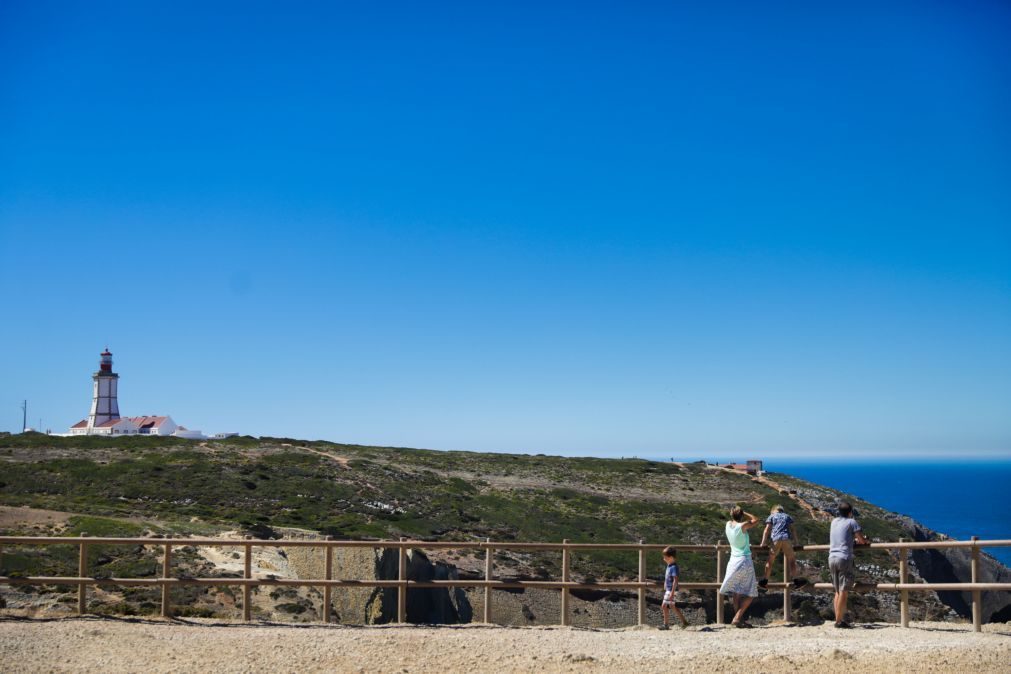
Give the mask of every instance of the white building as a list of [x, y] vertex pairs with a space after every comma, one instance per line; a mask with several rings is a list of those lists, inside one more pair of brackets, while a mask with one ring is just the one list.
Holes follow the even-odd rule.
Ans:
[[137, 426], [130, 419], [122, 418], [106, 420], [99, 424], [89, 427], [87, 424], [87, 420], [83, 420], [71, 428], [71, 434], [78, 435], [116, 435], [137, 434]]
[[173, 433], [172, 436], [188, 439], [207, 439], [207, 436], [203, 435], [201, 431], [197, 430], [191, 430], [180, 425]]
[[118, 375], [112, 371], [112, 355], [107, 348], [100, 356], [100, 371], [93, 373], [93, 399], [89, 416], [71, 427], [69, 431], [69, 435], [146, 435], [171, 436], [192, 439], [206, 439], [199, 430], [190, 430], [175, 423], [170, 416], [158, 416], [120, 417], [118, 402]]
[[168, 416], [144, 416], [140, 417], [131, 417], [130, 420], [137, 424], [139, 434], [144, 434], [164, 436], [171, 435], [180, 427]]

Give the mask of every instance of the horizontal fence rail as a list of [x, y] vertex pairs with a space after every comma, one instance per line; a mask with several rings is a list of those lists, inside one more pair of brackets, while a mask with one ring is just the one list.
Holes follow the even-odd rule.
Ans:
[[[0, 536], [0, 563], [5, 545], [77, 545], [78, 549], [78, 576], [0, 576], [0, 585], [78, 585], [78, 613], [86, 613], [87, 586], [161, 586], [161, 615], [171, 616], [170, 588], [174, 586], [240, 586], [243, 591], [243, 620], [251, 620], [252, 587], [264, 586], [313, 587], [324, 588], [323, 622], [330, 622], [332, 588], [389, 588], [397, 590], [397, 622], [406, 622], [407, 588], [484, 588], [483, 622], [491, 623], [493, 589], [556, 589], [561, 591], [561, 625], [569, 624], [569, 595], [572, 590], [637, 590], [639, 625], [645, 624], [647, 591], [663, 587], [663, 581], [646, 580], [645, 553], [662, 551], [666, 545], [641, 542], [610, 544], [529, 542], [381, 540], [232, 539], [148, 537], [144, 538], [87, 537], [50, 537]], [[857, 583], [853, 590], [900, 592], [900, 625], [909, 627], [909, 591], [959, 591], [972, 593], [972, 614], [974, 631], [981, 631], [982, 591], [1011, 591], [1011, 583], [978, 583], [980, 549], [991, 547], [1011, 547], [1011, 540], [980, 540], [975, 537], [968, 541], [890, 542], [855, 545], [856, 550], [879, 549], [898, 552], [899, 583]], [[162, 576], [153, 578], [87, 577], [87, 550], [90, 545], [137, 545], [162, 548]], [[407, 579], [407, 550], [486, 550], [484, 579], [415, 581]], [[325, 579], [296, 579], [252, 576], [252, 549], [256, 547], [308, 547], [324, 549]], [[172, 549], [187, 546], [240, 547], [244, 549], [243, 577], [195, 577], [171, 575]], [[908, 550], [962, 548], [971, 550], [971, 583], [908, 583]], [[637, 581], [576, 582], [571, 580], [571, 553], [587, 551], [636, 551], [639, 557]], [[394, 580], [332, 579], [333, 550], [337, 548], [393, 549], [398, 551], [398, 578]], [[493, 578], [493, 552], [502, 550], [562, 552], [562, 580], [497, 580]], [[712, 582], [679, 582], [679, 588], [687, 590], [718, 590], [722, 580], [724, 555], [730, 548], [726, 544], [702, 545], [674, 545], [678, 551], [707, 552], [716, 554], [716, 580]], [[767, 588], [784, 591], [784, 620], [790, 621], [792, 611], [790, 595], [793, 588], [784, 559], [784, 582], [769, 582]], [[829, 545], [797, 545], [793, 550], [809, 552], [828, 551]], [[716, 623], [724, 623], [724, 601], [717, 595]], [[832, 590], [831, 583], [808, 583], [803, 589]], [[755, 551], [769, 551], [769, 546], [752, 546]]]

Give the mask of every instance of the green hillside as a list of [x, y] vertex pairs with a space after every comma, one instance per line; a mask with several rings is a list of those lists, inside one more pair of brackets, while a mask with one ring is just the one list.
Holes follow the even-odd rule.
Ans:
[[[728, 506], [737, 503], [763, 517], [775, 503], [785, 503], [794, 515], [802, 542], [821, 543], [827, 541], [827, 523], [813, 519], [783, 495], [745, 476], [699, 464], [660, 463], [635, 459], [609, 459], [439, 451], [248, 437], [202, 442], [153, 438], [58, 438], [33, 434], [0, 438], [0, 505], [23, 506], [79, 514], [68, 533], [86, 530], [91, 535], [136, 535], [141, 532], [206, 533], [239, 527], [256, 536], [270, 536], [274, 527], [298, 527], [342, 538], [413, 538], [435, 540], [559, 541], [615, 543], [643, 540], [656, 543], [705, 544], [720, 542]], [[575, 569], [580, 575], [608, 579], [630, 578], [637, 572], [634, 553], [600, 553], [580, 555]], [[520, 576], [557, 573], [557, 555], [502, 554], [500, 562]], [[714, 567], [712, 556], [684, 553], [681, 560], [686, 579], [712, 580]], [[861, 513], [864, 526], [882, 540], [902, 536], [899, 526], [874, 509]], [[874, 552], [880, 564], [891, 565], [885, 552]], [[817, 570], [822, 561], [811, 555], [810, 563]], [[651, 569], [661, 566], [658, 558], [648, 560]]]

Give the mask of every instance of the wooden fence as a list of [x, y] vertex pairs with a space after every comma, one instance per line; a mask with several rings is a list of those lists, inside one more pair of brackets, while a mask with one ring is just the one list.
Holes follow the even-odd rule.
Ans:
[[[92, 585], [161, 586], [161, 616], [171, 616], [170, 588], [183, 585], [218, 586], [241, 586], [243, 591], [243, 620], [251, 620], [252, 588], [258, 586], [322, 587], [323, 591], [322, 620], [329, 623], [333, 588], [397, 588], [397, 622], [406, 622], [408, 588], [484, 588], [482, 622], [492, 623], [492, 589], [560, 589], [561, 625], [570, 624], [569, 598], [571, 590], [637, 590], [639, 625], [646, 624], [646, 591], [662, 589], [662, 583], [646, 578], [646, 552], [660, 552], [666, 546], [642, 542], [623, 544], [545, 543], [494, 542], [490, 540], [461, 542], [421, 541], [402, 539], [398, 541], [270, 540], [200, 538], [99, 538], [83, 536], [79, 537], [34, 537], [0, 536], [0, 563], [5, 545], [78, 545], [78, 575], [74, 577], [52, 576], [0, 577], [0, 584], [19, 585], [78, 585], [78, 613], [85, 614], [87, 587]], [[857, 550], [880, 549], [898, 552], [898, 583], [856, 584], [855, 591], [879, 591], [900, 592], [900, 625], [909, 627], [909, 593], [915, 591], [960, 591], [972, 593], [972, 617], [975, 631], [980, 631], [982, 620], [981, 593], [985, 591], [1011, 591], [1011, 583], [978, 583], [980, 549], [988, 547], [1010, 547], [1011, 540], [982, 540], [974, 537], [969, 541], [889, 542], [855, 546]], [[87, 546], [96, 544], [158, 546], [162, 548], [162, 575], [156, 578], [96, 578], [87, 576]], [[415, 581], [407, 579], [407, 553], [409, 549], [430, 550], [485, 550], [484, 579]], [[254, 578], [252, 572], [252, 551], [253, 547], [312, 547], [322, 549], [326, 577], [320, 579]], [[182, 546], [240, 547], [244, 549], [244, 578], [171, 576], [172, 549]], [[912, 549], [939, 549], [968, 547], [971, 551], [971, 583], [908, 583], [908, 551]], [[638, 551], [638, 578], [634, 581], [578, 583], [571, 580], [571, 553], [599, 551]], [[495, 580], [493, 576], [493, 553], [498, 550], [533, 551], [560, 551], [562, 556], [561, 581]], [[398, 578], [394, 580], [332, 579], [334, 548], [396, 549], [398, 553]], [[718, 590], [723, 576], [726, 545], [677, 545], [678, 551], [715, 552], [715, 582], [681, 582], [680, 587], [687, 590]], [[791, 582], [784, 564], [784, 582], [769, 582], [768, 589], [783, 590], [783, 620], [791, 621]], [[724, 624], [724, 600], [716, 600], [716, 623]], [[797, 551], [828, 551], [829, 545], [796, 546]], [[832, 590], [830, 583], [812, 583], [804, 589]], [[768, 550], [755, 546], [754, 551]]]

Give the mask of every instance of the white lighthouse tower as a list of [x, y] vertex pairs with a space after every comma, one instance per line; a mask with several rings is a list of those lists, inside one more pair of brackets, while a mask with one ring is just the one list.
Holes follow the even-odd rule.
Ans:
[[97, 426], [104, 424], [109, 421], [120, 418], [118, 403], [118, 375], [112, 371], [112, 356], [107, 347], [101, 355], [100, 370], [93, 374], [93, 399], [89, 416], [87, 422], [87, 428], [89, 433]]

